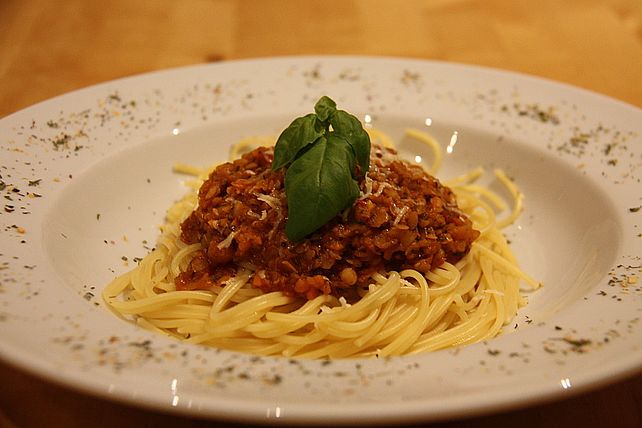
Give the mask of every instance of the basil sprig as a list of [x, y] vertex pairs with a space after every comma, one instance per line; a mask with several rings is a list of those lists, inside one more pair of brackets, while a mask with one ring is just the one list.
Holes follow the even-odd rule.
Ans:
[[318, 229], [348, 207], [352, 205], [359, 195], [358, 174], [364, 174], [369, 170], [370, 150], [370, 140], [357, 117], [336, 108], [336, 103], [327, 96], [322, 96], [314, 106], [315, 113], [295, 119], [280, 135], [275, 146], [273, 163], [271, 169], [275, 171], [287, 166], [285, 178], [285, 188], [288, 207], [288, 217], [285, 228], [288, 239], [297, 242]]

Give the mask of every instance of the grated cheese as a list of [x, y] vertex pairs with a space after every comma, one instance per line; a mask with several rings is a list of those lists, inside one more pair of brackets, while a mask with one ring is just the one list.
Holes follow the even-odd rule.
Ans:
[[407, 206], [402, 207], [404, 208], [398, 209], [397, 207], [393, 207], [393, 209], [395, 209], [397, 211], [395, 221], [394, 219], [393, 226], [399, 225], [398, 224], [409, 209]]
[[267, 204], [271, 207], [275, 209], [279, 210], [281, 209], [281, 205], [279, 199], [269, 195], [258, 193], [254, 193], [257, 197], [257, 199]]
[[231, 244], [234, 237], [238, 232], [239, 231], [232, 231], [224, 240], [217, 244], [217, 248], [219, 249], [228, 248]]

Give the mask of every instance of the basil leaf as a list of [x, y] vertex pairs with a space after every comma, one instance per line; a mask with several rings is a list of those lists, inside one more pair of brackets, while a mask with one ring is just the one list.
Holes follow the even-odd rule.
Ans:
[[342, 110], [336, 110], [329, 118], [329, 123], [332, 125], [333, 131], [336, 135], [343, 137], [350, 145], [353, 149], [362, 174], [365, 174], [369, 169], [371, 143], [368, 134], [363, 128], [360, 121], [354, 116]]
[[336, 111], [336, 104], [333, 100], [326, 96], [322, 96], [317, 102], [314, 107], [315, 112], [319, 120], [325, 123], [331, 115]]
[[322, 96], [315, 105], [315, 113], [295, 119], [279, 136], [274, 151], [274, 157], [271, 169], [275, 171], [283, 167], [288, 167], [285, 178], [285, 187], [288, 206], [288, 218], [286, 222], [286, 234], [291, 241], [297, 241], [315, 231], [352, 204], [359, 195], [359, 187], [355, 179], [357, 170], [363, 174], [369, 170], [370, 150], [370, 139], [356, 117], [344, 111], [336, 109], [336, 103], [327, 96]]
[[299, 241], [322, 226], [353, 203], [359, 195], [359, 188], [357, 182], [352, 177], [355, 165], [354, 154], [351, 148], [343, 138], [331, 134], [321, 138], [289, 166], [285, 178], [285, 187], [288, 204], [288, 217], [285, 228], [288, 239], [294, 242]]
[[275, 171], [285, 166], [294, 160], [299, 152], [305, 147], [315, 141], [324, 134], [325, 130], [322, 124], [318, 122], [316, 114], [311, 114], [295, 119], [281, 134], [277, 140], [274, 151], [274, 158], [270, 170]]

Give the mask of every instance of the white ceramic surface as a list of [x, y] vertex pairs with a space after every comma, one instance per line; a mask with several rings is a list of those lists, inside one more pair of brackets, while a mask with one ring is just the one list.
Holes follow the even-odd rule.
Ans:
[[[271, 423], [368, 423], [453, 418], [559, 398], [628, 376], [642, 368], [641, 216], [642, 110], [612, 99], [555, 82], [500, 71], [445, 63], [399, 59], [351, 57], [298, 57], [228, 62], [163, 71], [106, 83], [49, 100], [0, 120], [0, 243], [0, 357], [46, 378], [91, 393], [138, 405], [208, 417]], [[410, 159], [429, 154], [401, 136], [405, 127], [424, 128], [446, 144], [456, 139], [453, 152], [446, 155], [440, 178], [447, 178], [476, 165], [504, 168], [526, 194], [525, 213], [507, 235], [524, 269], [544, 284], [501, 337], [480, 344], [428, 354], [381, 360], [306, 361], [259, 357], [182, 344], [142, 330], [115, 318], [100, 301], [100, 291], [113, 276], [130, 268], [154, 243], [166, 208], [185, 191], [181, 179], [170, 170], [175, 161], [205, 166], [227, 159], [230, 144], [245, 136], [277, 134], [296, 116], [312, 111], [313, 103], [325, 93], [340, 105], [401, 140], [401, 153]]]

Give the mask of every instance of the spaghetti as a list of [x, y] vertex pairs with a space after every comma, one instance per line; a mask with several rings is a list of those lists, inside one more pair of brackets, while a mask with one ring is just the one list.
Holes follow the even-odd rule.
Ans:
[[[280, 291], [264, 292], [251, 286], [253, 265], [241, 266], [223, 286], [215, 285], [206, 290], [176, 290], [175, 280], [189, 265], [193, 257], [201, 248], [200, 244], [185, 244], [181, 239], [181, 223], [198, 205], [198, 188], [209, 172], [178, 164], [176, 171], [197, 176], [189, 185], [193, 190], [170, 208], [156, 248], [143, 259], [136, 268], [114, 279], [103, 291], [103, 297], [110, 308], [120, 316], [148, 329], [192, 343], [257, 354], [304, 358], [382, 357], [430, 351], [473, 343], [496, 336], [526, 302], [520, 290], [522, 282], [534, 290], [540, 285], [520, 270], [501, 230], [515, 221], [522, 209], [522, 194], [501, 170], [496, 170], [495, 175], [513, 197], [511, 209], [499, 195], [476, 183], [484, 171], [480, 168], [446, 183], [455, 194], [459, 208], [467, 215], [480, 235], [472, 244], [468, 253], [454, 264], [446, 262], [425, 274], [413, 269], [374, 273], [368, 286], [360, 291], [360, 298], [350, 303], [342, 297], [322, 294], [307, 300], [290, 296]], [[432, 136], [410, 129], [408, 135], [429, 145], [435, 154], [431, 173], [435, 173], [441, 160], [441, 153]], [[370, 134], [373, 141], [391, 145], [390, 139], [378, 130]], [[253, 148], [255, 142], [245, 140], [234, 147], [235, 154]], [[507, 215], [498, 220], [497, 214], [507, 211]]]

